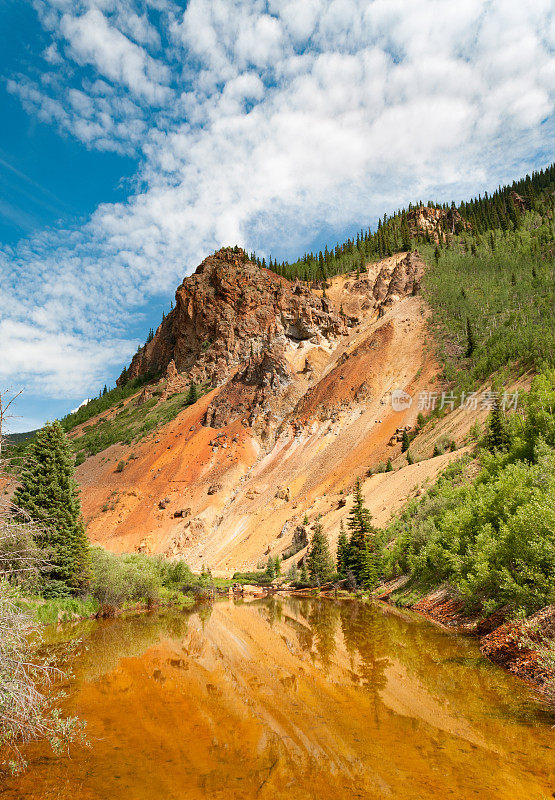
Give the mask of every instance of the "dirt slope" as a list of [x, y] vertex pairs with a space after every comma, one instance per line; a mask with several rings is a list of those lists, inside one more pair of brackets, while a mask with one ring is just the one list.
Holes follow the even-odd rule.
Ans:
[[[306, 515], [311, 523], [319, 514], [333, 545], [341, 518], [349, 512], [348, 494], [358, 476], [364, 480], [363, 492], [377, 523], [382, 525], [423, 482], [433, 479], [454, 453], [408, 467], [398, 447], [387, 444], [400, 426], [416, 424], [417, 403], [399, 412], [392, 409], [391, 392], [401, 388], [413, 396], [437, 386], [437, 370], [427, 338], [427, 308], [417, 293], [424, 265], [416, 254], [400, 254], [370, 266], [363, 274], [333, 278], [325, 293], [280, 286], [284, 279], [267, 278], [272, 301], [261, 299], [262, 313], [241, 311], [239, 322], [233, 316], [234, 290], [230, 279], [246, 281], [248, 298], [256, 275], [250, 264], [246, 272], [236, 258], [212, 261], [178, 289], [176, 312], [187, 318], [178, 351], [189, 356], [208, 333], [204, 318], [188, 349], [187, 336], [200, 312], [200, 300], [215, 284], [225, 286], [225, 334], [233, 343], [233, 358], [206, 360], [201, 346], [197, 372], [217, 366], [221, 384], [148, 439], [129, 448], [119, 444], [89, 459], [77, 469], [89, 538], [114, 551], [144, 551], [184, 557], [195, 570], [204, 563], [223, 573], [260, 564], [269, 554], [278, 555], [290, 545], [294, 529]], [[166, 331], [158, 329], [150, 356], [169, 361], [167, 381], [183, 390], [189, 373], [177, 371]], [[391, 457], [402, 470], [366, 478], [367, 470]], [[132, 451], [134, 456], [119, 473], [114, 470], [118, 460], [127, 460]], [[257, 343], [247, 357], [249, 336]], [[210, 302], [220, 302], [217, 288]], [[280, 323], [271, 325], [272, 312]], [[212, 307], [211, 320], [218, 320]]]

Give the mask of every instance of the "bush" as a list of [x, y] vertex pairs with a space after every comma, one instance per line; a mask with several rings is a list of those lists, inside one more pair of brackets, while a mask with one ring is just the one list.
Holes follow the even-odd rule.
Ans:
[[123, 471], [125, 467], [125, 461], [121, 460], [120, 460], [117, 465], [115, 469], [115, 472], [119, 473], [123, 472]]
[[92, 564], [94, 576], [91, 585], [91, 595], [102, 606], [125, 607], [126, 604], [141, 603], [151, 605], [163, 599], [167, 600], [172, 591], [176, 594], [201, 587], [207, 583], [204, 577], [196, 577], [183, 561], [168, 561], [160, 557], [137, 553], [116, 555], [108, 552], [99, 547], [93, 547], [92, 552]]
[[509, 444], [506, 452], [482, 452], [480, 473], [473, 483], [465, 482], [465, 459], [452, 464], [423, 498], [410, 504], [402, 515], [386, 530], [387, 537], [392, 543], [384, 552], [387, 575], [408, 572], [431, 585], [449, 581], [468, 604], [490, 610], [503, 604], [529, 613], [555, 601], [555, 507], [552, 499], [555, 495], [555, 373], [550, 372], [534, 380], [530, 396], [525, 400], [526, 416], [524, 421], [514, 418], [509, 425]]
[[268, 576], [267, 572], [265, 571], [256, 571], [236, 572], [233, 576], [233, 580], [239, 583], [266, 586], [271, 584], [272, 578]]
[[83, 733], [84, 725], [76, 718], [66, 718], [56, 706], [62, 695], [48, 686], [56, 679], [61, 680], [67, 676], [61, 671], [52, 669], [45, 648], [41, 649], [42, 637], [30, 610], [25, 608], [23, 599], [4, 577], [0, 575], [0, 772], [19, 772], [27, 766], [18, 745], [37, 739], [47, 739], [55, 753], [60, 753], [73, 739], [78, 738], [85, 744]]

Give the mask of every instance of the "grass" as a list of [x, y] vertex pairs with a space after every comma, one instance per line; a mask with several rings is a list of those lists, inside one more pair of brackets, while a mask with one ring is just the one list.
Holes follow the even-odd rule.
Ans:
[[[97, 454], [114, 444], [121, 443], [129, 445], [140, 440], [170, 422], [185, 408], [189, 405], [186, 392], [176, 394], [161, 402], [155, 396], [139, 406], [134, 400], [116, 407], [116, 413], [109, 419], [98, 420], [94, 423], [85, 427], [83, 433], [73, 439], [73, 446], [77, 454], [77, 459], [81, 464], [84, 459], [82, 454], [88, 456]], [[199, 391], [206, 393], [211, 388], [205, 384]], [[118, 471], [122, 471], [125, 465], [120, 468], [118, 464]]]
[[90, 596], [85, 598], [55, 598], [46, 600], [39, 597], [26, 598], [25, 603], [33, 613], [37, 621], [41, 624], [46, 625], [72, 621], [76, 619], [86, 618], [94, 616], [100, 610], [100, 605], [96, 599]]
[[117, 386], [99, 397], [90, 400], [74, 412], [69, 414], [62, 418], [61, 422], [64, 429], [67, 432], [84, 423], [93, 417], [107, 410], [130, 397], [144, 385], [155, 380], [158, 376], [149, 373], [131, 380], [127, 382], [124, 386]]

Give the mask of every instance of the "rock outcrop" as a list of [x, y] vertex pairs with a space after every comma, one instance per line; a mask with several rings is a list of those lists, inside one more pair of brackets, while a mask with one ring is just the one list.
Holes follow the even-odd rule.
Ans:
[[238, 419], [242, 420], [246, 426], [252, 427], [260, 415], [264, 414], [266, 418], [264, 428], [268, 428], [270, 418], [272, 403], [292, 382], [292, 372], [284, 352], [284, 346], [278, 343], [259, 354], [249, 357], [245, 368], [237, 372], [227, 383], [208, 407], [203, 424], [216, 428], [221, 428]]
[[510, 192], [510, 196], [515, 207], [518, 208], [521, 213], [523, 213], [531, 208], [531, 202], [530, 198], [522, 196], [513, 190]]
[[417, 294], [420, 288], [420, 282], [423, 271], [423, 266], [417, 252], [410, 252], [396, 264], [388, 279], [380, 273], [374, 285], [372, 292], [379, 308], [387, 307], [403, 297]]
[[126, 376], [132, 378], [149, 373], [160, 374], [173, 362], [167, 382], [176, 382], [178, 373], [187, 372], [187, 379], [197, 382], [209, 381], [214, 385], [222, 385], [233, 369], [281, 342], [326, 339], [333, 339], [346, 331], [346, 321], [331, 308], [327, 301], [299, 282], [291, 282], [251, 262], [241, 248], [224, 248], [204, 260], [193, 275], [186, 278], [176, 291], [174, 308], [158, 328], [153, 339], [134, 356]]
[[428, 234], [431, 240], [438, 243], [440, 238], [444, 238], [446, 234], [454, 235], [470, 229], [470, 223], [463, 219], [459, 212], [454, 208], [445, 209], [426, 206], [420, 206], [407, 212], [407, 220], [411, 236], [415, 237], [418, 234]]

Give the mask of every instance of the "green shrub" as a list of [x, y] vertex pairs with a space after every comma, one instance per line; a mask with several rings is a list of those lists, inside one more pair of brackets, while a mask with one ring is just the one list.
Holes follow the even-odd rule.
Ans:
[[90, 588], [92, 596], [103, 606], [121, 607], [128, 603], [139, 602], [154, 603], [158, 598], [158, 591], [161, 585], [160, 577], [156, 561], [140, 554], [126, 555], [117, 556], [100, 548], [92, 548], [92, 555], [93, 577]]
[[239, 583], [266, 586], [270, 584], [272, 580], [272, 576], [270, 578], [265, 570], [263, 571], [254, 571], [236, 572], [233, 576], [233, 580]]
[[[432, 309], [432, 328], [439, 346], [439, 360], [444, 366], [444, 378], [460, 391], [471, 389], [497, 371], [518, 363], [520, 367], [532, 367], [540, 371], [544, 364], [553, 365], [555, 349], [555, 329], [552, 323], [552, 311], [555, 304], [552, 244], [554, 235], [551, 197], [548, 193], [537, 200], [535, 210], [527, 212], [517, 230], [496, 231], [494, 252], [488, 242], [471, 236], [475, 255], [458, 246], [443, 251], [438, 263], [433, 263], [433, 245], [422, 243], [419, 248], [430, 267], [423, 278], [423, 292]], [[461, 275], [464, 275], [464, 295], [461, 291]]]
[[472, 483], [465, 479], [466, 458], [451, 465], [421, 500], [412, 502], [385, 533], [391, 545], [384, 550], [385, 573], [391, 575], [408, 572], [425, 582], [436, 585], [444, 580], [451, 583], [467, 603], [488, 611], [505, 604], [529, 613], [555, 601], [555, 456], [555, 372], [551, 370], [535, 379], [529, 397], [525, 399], [526, 416], [524, 420], [515, 415], [508, 424], [510, 444], [505, 452], [481, 452], [481, 471]]
[[180, 593], [206, 585], [206, 578], [193, 575], [188, 566], [183, 561], [169, 561], [157, 556], [151, 556], [139, 553], [118, 555], [110, 553], [99, 547], [93, 547], [92, 554], [93, 577], [90, 589], [92, 597], [102, 606], [125, 607], [126, 604], [143, 603], [151, 605], [162, 600], [167, 600], [172, 596], [175, 600]]

